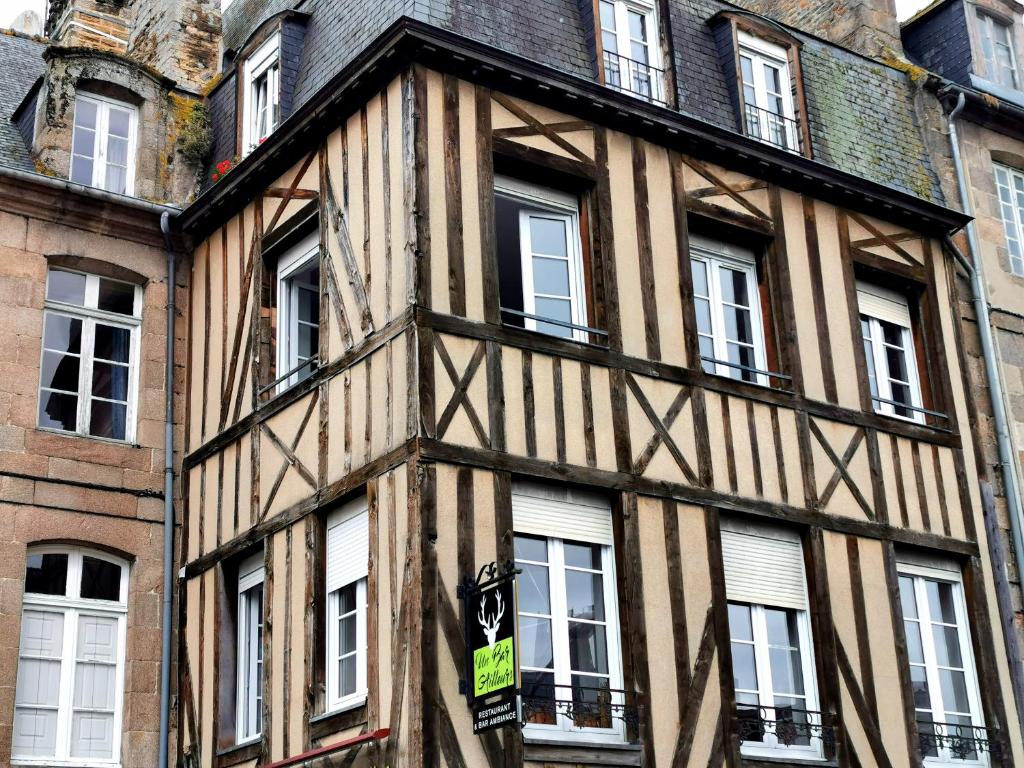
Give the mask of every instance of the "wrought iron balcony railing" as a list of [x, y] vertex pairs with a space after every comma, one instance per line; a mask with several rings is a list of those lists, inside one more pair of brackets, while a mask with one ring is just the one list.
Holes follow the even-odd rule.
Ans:
[[755, 705], [737, 704], [737, 723], [738, 737], [741, 742], [764, 742], [766, 746], [815, 748], [819, 745], [826, 757], [834, 754], [836, 725], [832, 714], [781, 706], [771, 708]]
[[591, 687], [545, 684], [524, 688], [521, 694], [521, 717], [523, 724], [548, 725], [559, 725], [561, 717], [568, 720], [573, 730], [581, 729], [615, 729], [619, 727], [618, 723], [624, 724], [628, 740], [637, 742], [640, 725], [640, 711], [635, 692], [601, 687]]
[[802, 151], [802, 139], [799, 120], [750, 104], [744, 104], [746, 135], [798, 154]]
[[615, 89], [661, 105], [666, 105], [665, 84], [664, 71], [649, 64], [632, 59], [613, 52], [604, 51], [604, 71], [605, 85]]
[[996, 730], [984, 727], [927, 721], [918, 721], [919, 744], [922, 756], [943, 758], [967, 761], [979, 761], [986, 755], [995, 760], [1002, 760], [1002, 746]]

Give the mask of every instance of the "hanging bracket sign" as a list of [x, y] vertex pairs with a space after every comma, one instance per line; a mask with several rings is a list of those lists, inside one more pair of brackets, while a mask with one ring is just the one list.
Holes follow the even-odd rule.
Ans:
[[508, 562], [503, 568], [492, 562], [481, 569], [475, 581], [468, 579], [458, 592], [464, 606], [466, 645], [465, 693], [473, 712], [473, 733], [480, 733], [516, 722], [518, 717], [516, 697], [519, 689], [516, 569]]

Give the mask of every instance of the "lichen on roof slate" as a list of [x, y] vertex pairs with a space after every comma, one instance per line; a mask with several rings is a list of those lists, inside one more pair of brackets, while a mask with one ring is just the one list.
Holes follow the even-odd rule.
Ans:
[[13, 114], [46, 68], [42, 56], [45, 46], [40, 40], [6, 30], [0, 30], [0, 89], [0, 166], [22, 170], [34, 170], [29, 150], [12, 119]]

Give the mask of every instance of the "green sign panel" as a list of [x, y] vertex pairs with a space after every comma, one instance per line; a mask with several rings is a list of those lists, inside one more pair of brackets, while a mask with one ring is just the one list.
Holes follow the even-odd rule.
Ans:
[[474, 669], [473, 688], [473, 694], [475, 698], [482, 698], [515, 686], [514, 643], [513, 638], [509, 637], [495, 643], [494, 647], [486, 646], [475, 650], [473, 660]]

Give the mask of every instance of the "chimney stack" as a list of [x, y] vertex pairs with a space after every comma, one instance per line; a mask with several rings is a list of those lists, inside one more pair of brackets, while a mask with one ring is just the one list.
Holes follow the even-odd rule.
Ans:
[[753, 11], [873, 58], [885, 58], [893, 55], [903, 58], [903, 53], [894, 0], [741, 0], [741, 4]]

